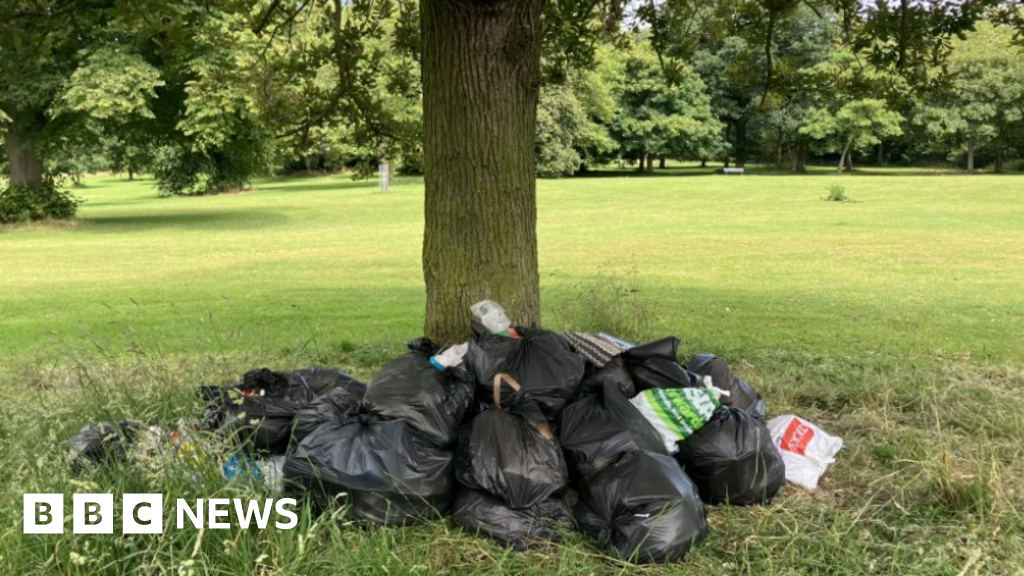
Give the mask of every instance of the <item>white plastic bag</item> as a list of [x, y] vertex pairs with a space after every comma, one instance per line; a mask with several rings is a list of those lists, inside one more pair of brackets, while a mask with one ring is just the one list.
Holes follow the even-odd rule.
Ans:
[[783, 457], [786, 469], [786, 479], [790, 482], [811, 491], [816, 489], [820, 478], [825, 472], [828, 466], [835, 461], [834, 457], [843, 446], [842, 439], [828, 434], [810, 422], [793, 415], [784, 415], [768, 420], [767, 425], [775, 443]]

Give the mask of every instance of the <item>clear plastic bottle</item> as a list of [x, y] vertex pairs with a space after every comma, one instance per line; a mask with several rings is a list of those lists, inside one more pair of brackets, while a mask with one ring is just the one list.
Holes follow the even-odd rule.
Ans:
[[498, 334], [508, 336], [511, 322], [502, 306], [491, 300], [483, 300], [470, 306], [470, 310], [474, 317], [484, 325], [488, 331], [494, 334]]
[[464, 357], [468, 351], [468, 343], [462, 343], [448, 348], [430, 359], [431, 364], [442, 371], [449, 367], [456, 366], [462, 363]]

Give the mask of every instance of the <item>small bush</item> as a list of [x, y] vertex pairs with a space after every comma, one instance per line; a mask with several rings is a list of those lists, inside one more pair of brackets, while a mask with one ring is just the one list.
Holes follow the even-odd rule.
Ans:
[[46, 219], [56, 219], [61, 220], [73, 218], [82, 201], [68, 191], [61, 189], [60, 182], [51, 177], [47, 177], [38, 186], [30, 184], [10, 185], [0, 190], [0, 223], [18, 223]]
[[837, 183], [833, 183], [828, 186], [828, 193], [823, 199], [827, 201], [844, 202], [851, 200], [848, 197], [844, 186]]

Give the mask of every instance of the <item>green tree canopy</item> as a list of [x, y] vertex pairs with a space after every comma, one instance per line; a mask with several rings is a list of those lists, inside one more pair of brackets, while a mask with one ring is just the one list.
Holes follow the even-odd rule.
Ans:
[[710, 98], [701, 79], [688, 67], [675, 60], [669, 60], [663, 68], [657, 56], [648, 44], [637, 40], [625, 57], [622, 74], [615, 92], [619, 106], [618, 113], [612, 121], [610, 130], [623, 157], [650, 164], [654, 157], [681, 158], [705, 158], [717, 155], [723, 148], [722, 125], [712, 112]]
[[915, 122], [924, 127], [938, 142], [958, 151], [966, 150], [967, 169], [973, 172], [976, 149], [989, 147], [995, 158], [995, 171], [1003, 171], [1003, 154], [1009, 148], [1024, 145], [1020, 137], [1024, 127], [1024, 50], [1013, 44], [1013, 35], [1009, 29], [982, 23], [962, 41], [957, 42], [949, 60], [950, 83], [923, 100], [916, 113]]

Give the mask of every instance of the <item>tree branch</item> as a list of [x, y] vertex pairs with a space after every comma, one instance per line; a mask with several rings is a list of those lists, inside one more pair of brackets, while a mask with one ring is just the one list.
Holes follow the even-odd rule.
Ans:
[[273, 0], [271, 4], [264, 12], [260, 20], [256, 26], [252, 28], [252, 32], [257, 35], [260, 35], [269, 23], [272, 16], [281, 5], [281, 0]]

